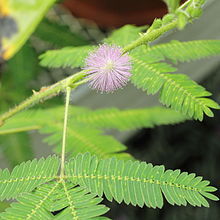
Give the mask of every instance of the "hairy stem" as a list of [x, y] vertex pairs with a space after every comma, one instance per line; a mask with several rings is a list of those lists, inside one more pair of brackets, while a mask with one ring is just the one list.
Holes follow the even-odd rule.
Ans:
[[62, 145], [61, 162], [61, 166], [60, 177], [62, 178], [64, 176], [65, 156], [66, 138], [67, 130], [68, 114], [69, 105], [70, 99], [71, 89], [72, 88], [68, 87], [66, 89], [66, 97], [65, 108], [64, 119], [63, 134]]
[[125, 53], [135, 48], [148, 42], [154, 41], [155, 40], [159, 37], [164, 33], [176, 27], [177, 25], [177, 20], [174, 20], [174, 21], [168, 24], [150, 32], [148, 32], [144, 34], [139, 38], [135, 41], [125, 47], [124, 48], [124, 53]]
[[63, 91], [68, 87], [74, 87], [78, 86], [73, 84], [76, 82], [77, 82], [82, 79], [85, 75], [85, 71], [80, 71], [82, 72], [77, 73], [58, 82], [48, 87], [43, 88], [38, 92], [34, 92], [34, 93], [31, 97], [27, 99], [17, 106], [5, 113], [0, 116], [0, 126], [4, 124], [4, 121], [8, 119], [17, 113], [23, 110], [40, 102], [50, 98], [58, 94]]
[[[44, 88], [38, 92], [35, 92], [31, 97], [12, 109], [0, 116], [0, 126], [4, 124], [4, 121], [8, 119], [17, 113], [38, 103], [45, 100], [50, 98], [58, 94], [63, 91], [68, 87], [75, 88], [79, 85], [80, 85], [88, 81], [88, 79], [80, 80], [86, 75], [85, 71], [82, 71], [67, 78], [58, 82], [55, 84], [46, 88]], [[144, 34], [139, 38], [125, 47], [124, 48], [124, 53], [125, 53], [137, 47], [146, 43], [151, 42], [155, 40], [163, 34], [168, 31], [175, 28], [175, 26], [176, 28], [178, 23], [176, 19], [171, 22], [170, 23], [159, 28], [151, 31]], [[181, 9], [185, 7], [192, 2], [192, 0], [188, 0], [178, 8]]]
[[[159, 28], [151, 31], [144, 34], [139, 38], [125, 47], [124, 48], [124, 53], [125, 53], [137, 47], [146, 43], [151, 42], [155, 40], [159, 37], [164, 33], [168, 31], [177, 27], [178, 23], [177, 19], [174, 20], [166, 25]], [[187, 6], [192, 2], [192, 0], [188, 0], [180, 6], [177, 10], [181, 10]]]

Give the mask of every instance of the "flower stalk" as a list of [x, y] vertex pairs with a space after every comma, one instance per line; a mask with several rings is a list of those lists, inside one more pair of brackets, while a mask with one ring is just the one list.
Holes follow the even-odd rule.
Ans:
[[62, 147], [61, 160], [61, 164], [60, 177], [63, 178], [65, 174], [64, 172], [65, 168], [65, 154], [66, 142], [67, 130], [68, 114], [70, 99], [71, 92], [71, 88], [69, 87], [67, 87], [66, 92], [66, 99], [65, 106], [64, 121], [63, 132]]

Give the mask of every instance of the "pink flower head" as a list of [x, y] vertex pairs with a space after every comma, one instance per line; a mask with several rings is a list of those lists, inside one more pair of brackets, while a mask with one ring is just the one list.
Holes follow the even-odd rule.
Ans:
[[90, 53], [90, 54], [85, 61], [86, 65], [84, 69], [87, 70], [89, 75], [91, 88], [98, 90], [102, 92], [112, 92], [117, 89], [121, 88], [126, 85], [129, 80], [131, 68], [131, 59], [127, 53], [123, 54], [123, 49], [117, 46], [112, 46], [105, 44], [103, 44], [96, 50]]

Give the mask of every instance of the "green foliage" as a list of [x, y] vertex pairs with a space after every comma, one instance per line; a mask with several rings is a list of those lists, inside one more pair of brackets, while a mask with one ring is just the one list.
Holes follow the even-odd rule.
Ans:
[[[169, 74], [176, 71], [176, 68], [162, 62], [158, 62], [168, 59], [175, 63], [199, 59], [220, 54], [220, 40], [202, 40], [200, 41], [193, 41], [187, 42], [171, 41], [170, 43], [162, 44], [150, 47], [142, 46], [134, 50], [131, 54], [133, 65], [133, 75], [131, 78], [132, 83], [139, 88], [149, 93], [147, 94], [154, 94], [161, 90], [160, 101], [167, 106], [179, 111], [187, 116], [195, 119], [202, 120], [204, 113], [212, 118], [213, 114], [210, 108], [219, 109], [219, 105], [206, 97], [212, 95], [210, 93], [193, 81], [189, 79], [186, 75], [180, 74]], [[54, 67], [66, 67], [64, 66], [77, 67], [82, 66], [85, 58], [92, 47], [86, 45], [86, 49], [83, 47], [68, 48], [55, 51], [50, 51], [41, 56], [41, 64], [45, 66]], [[122, 28], [113, 32], [105, 41], [110, 44], [116, 44], [122, 46], [124, 46], [136, 39], [143, 27], [135, 27], [131, 25], [127, 25]]]
[[0, 202], [0, 213], [4, 211], [8, 206], [9, 208], [10, 203], [6, 202]]
[[[67, 140], [68, 145], [66, 150], [74, 156], [80, 152], [90, 152], [98, 155], [101, 157], [109, 157], [114, 155], [121, 158], [132, 158], [129, 154], [122, 152], [127, 149], [126, 147], [110, 135], [103, 135], [103, 132], [101, 130], [94, 128], [87, 128], [80, 123], [75, 120], [75, 114], [79, 114], [88, 110], [81, 108], [75, 108], [73, 107], [70, 111], [69, 124]], [[12, 119], [11, 123], [7, 123], [6, 126], [1, 127], [2, 134], [13, 133], [30, 130], [39, 129], [40, 132], [46, 134], [51, 135], [44, 140], [49, 144], [57, 147], [55, 152], [60, 152], [60, 144], [62, 139], [63, 121], [63, 114], [64, 110], [62, 106], [57, 108], [25, 112]], [[30, 116], [32, 120], [27, 120]]]
[[[54, 50], [48, 51], [40, 56], [41, 61], [40, 63], [42, 66], [55, 68], [62, 67], [69, 67], [73, 68], [78, 67], [83, 67], [84, 63], [84, 60], [88, 55], [95, 47], [93, 46], [79, 46], [77, 47], [70, 47], [64, 48], [60, 50]], [[108, 38], [104, 39], [104, 42], [110, 44], [115, 44], [120, 46], [124, 46], [126, 45], [133, 40], [135, 40], [139, 35], [140, 31], [147, 27], [137, 27], [130, 25], [125, 25], [125, 26], [113, 32]]]
[[45, 41], [53, 44], [59, 47], [74, 46], [80, 46], [89, 44], [89, 42], [81, 35], [77, 33], [71, 32], [68, 27], [49, 20], [48, 19], [44, 19], [39, 25], [34, 34], [36, 36]]
[[[179, 123], [185, 121], [187, 118], [181, 114], [171, 109], [168, 109], [164, 107], [154, 107], [135, 109], [126, 109], [122, 110], [115, 108], [108, 108], [93, 110], [87, 108], [72, 106], [69, 109], [69, 118], [71, 122], [69, 127], [76, 125], [80, 126], [97, 128], [102, 129], [117, 129], [122, 131], [140, 128], [151, 128], [157, 125], [166, 125]], [[48, 124], [54, 123], [58, 123], [62, 124], [64, 108], [63, 106], [58, 106], [53, 108], [32, 110], [27, 110], [18, 114], [1, 127], [0, 128], [0, 135], [2, 135], [26, 131], [38, 129]]]
[[[165, 63], [157, 63], [168, 59], [175, 63], [199, 59], [210, 56], [219, 55], [220, 53], [220, 40], [202, 40], [200, 41], [193, 41], [187, 42], [171, 41], [170, 43], [160, 44], [150, 47], [142, 46], [133, 52], [131, 54], [133, 62], [133, 74], [131, 78], [132, 83], [143, 90], [148, 92], [148, 94], [154, 94], [161, 90], [160, 101], [167, 106], [172, 108], [190, 117], [201, 120], [203, 119], [203, 113], [213, 118], [213, 114], [210, 108], [219, 109], [219, 105], [210, 99], [204, 97], [210, 96], [212, 94], [205, 90], [202, 86], [200, 86], [183, 74], [168, 74], [177, 71], [174, 67]], [[137, 38], [138, 33], [141, 29], [128, 25], [114, 32], [105, 42], [114, 43], [123, 46]], [[127, 37], [120, 39], [120, 35]], [[129, 34], [124, 34], [129, 31]]]
[[22, 162], [33, 158], [34, 157], [32, 149], [30, 146], [30, 138], [28, 134], [24, 132], [23, 133], [19, 133], [8, 135], [3, 137], [2, 135], [0, 138], [0, 146], [2, 150], [2, 152], [7, 159], [8, 162], [11, 168]]
[[193, 206], [202, 206], [209, 207], [208, 203], [204, 197], [214, 200], [218, 200], [218, 198], [209, 192], [217, 191], [215, 187], [208, 186], [210, 181], [202, 180], [202, 177], [195, 177], [195, 174], [189, 174], [186, 172], [181, 173], [179, 169], [174, 171], [170, 170], [165, 171], [163, 166], [153, 166], [144, 162], [134, 161], [136, 162], [129, 161], [125, 162], [114, 158], [100, 160], [96, 157], [89, 154], [80, 155], [76, 157], [66, 164], [66, 174], [69, 180], [76, 184], [86, 187], [90, 191], [97, 194], [99, 196], [105, 195], [108, 200], [112, 201], [113, 197], [119, 204], [123, 201], [127, 204], [137, 205], [141, 207], [145, 205], [149, 207], [155, 208], [157, 207], [162, 208], [163, 204], [163, 195], [170, 204], [185, 205], [188, 203], [187, 202]]
[[[11, 106], [15, 103], [21, 102], [24, 98], [32, 94], [31, 90], [33, 87], [33, 78], [35, 81], [40, 69], [38, 63], [38, 57], [35, 49], [31, 45], [29, 40], [26, 43], [15, 56], [5, 63], [3, 70], [5, 70], [1, 73], [0, 98], [0, 112], [5, 111]], [[0, 137], [0, 147], [2, 155], [8, 163], [9, 167], [13, 167], [23, 161], [35, 158], [34, 157], [30, 144], [29, 134], [23, 133], [24, 134], [16, 134]], [[28, 62], [26, 61], [28, 56]]]
[[[206, 198], [216, 201], [219, 199], [211, 193], [217, 190], [215, 187], [209, 186], [209, 181], [204, 180], [200, 177], [177, 170], [165, 170], [164, 166], [154, 166], [145, 162], [116, 160], [116, 158], [100, 159], [88, 153], [84, 154], [79, 154], [66, 163], [65, 170], [65, 176], [58, 176], [57, 172], [59, 167], [58, 158], [54, 156], [44, 159], [29, 161], [14, 168], [11, 174], [6, 170], [0, 173], [1, 179], [0, 183], [1, 195], [1, 199], [16, 197], [17, 202], [13, 203], [4, 212], [0, 214], [1, 219], [35, 219], [80, 219], [84, 220], [89, 219], [108, 219], [104, 217], [98, 218], [109, 210], [103, 205], [98, 205], [102, 200], [103, 193], [107, 199], [111, 201], [114, 199], [119, 203], [123, 201], [127, 204], [137, 205], [141, 207], [146, 206], [154, 208], [163, 206], [163, 195], [168, 202], [173, 205], [186, 205], [187, 202], [193, 206], [209, 206]], [[54, 211], [59, 211], [57, 215], [53, 216]]]
[[[9, 75], [5, 80], [7, 80], [7, 86], [10, 82], [12, 84], [11, 86], [14, 90], [19, 88], [19, 93], [23, 93], [26, 91], [22, 91], [27, 89], [26, 86], [22, 87], [19, 85], [23, 84], [26, 85], [30, 87], [30, 81], [36, 76], [39, 71], [38, 61], [37, 56], [37, 54], [35, 50], [31, 45], [29, 41], [28, 41], [16, 55], [11, 59], [7, 62], [7, 67], [6, 71], [4, 75]], [[28, 58], [28, 63], [27, 60], [27, 56]], [[16, 78], [16, 83], [15, 81]], [[6, 83], [5, 81], [3, 82]]]
[[162, 61], [168, 59], [175, 63], [180, 62], [184, 62], [188, 61], [195, 60], [212, 56], [215, 56], [220, 54], [220, 40], [198, 40], [194, 41], [184, 42], [174, 40], [170, 42], [162, 44], [158, 44], [154, 46], [149, 47], [145, 47], [144, 53], [141, 54], [143, 60], [148, 63]]
[[[148, 94], [154, 94], [160, 91], [160, 101], [164, 104], [188, 116], [201, 121], [204, 113], [210, 117], [214, 117], [210, 108], [219, 109], [219, 105], [211, 99], [204, 98], [211, 95], [211, 93], [207, 91], [201, 86], [200, 86], [195, 82], [191, 80], [184, 74], [172, 74], [177, 70], [169, 64], [163, 63], [154, 63], [154, 62], [165, 59], [166, 57], [174, 61], [186, 61], [190, 59], [196, 59], [220, 53], [218, 46], [220, 41], [209, 41], [204, 43], [204, 48], [198, 49], [202, 42], [194, 42], [186, 43], [174, 42], [157, 46], [153, 47], [149, 49], [142, 48], [142, 51], [145, 51], [146, 56], [139, 52], [139, 51], [132, 55], [133, 61], [133, 74], [131, 78], [132, 83], [143, 90], [148, 92]], [[201, 51], [200, 55], [196, 55], [198, 50]], [[190, 52], [190, 46], [195, 52]], [[210, 50], [211, 47], [214, 50]], [[181, 52], [181, 51], [183, 51], [183, 56]]]
[[[35, 191], [31, 193], [25, 193], [17, 199], [18, 202], [11, 204], [11, 207], [6, 209], [7, 210], [0, 215], [1, 219], [8, 219], [6, 220], [15, 219], [20, 220], [27, 219], [31, 219], [38, 220], [47, 219], [49, 220], [54, 219], [58, 220], [65, 219], [65, 220], [74, 219], [83, 220], [92, 219], [105, 213], [108, 211], [108, 208], [103, 205], [98, 204], [103, 200], [100, 198], [95, 198], [94, 194], [90, 194], [84, 189], [80, 187], [75, 187], [63, 181], [62, 183], [58, 181], [56, 182], [42, 185]], [[58, 215], [55, 216], [51, 213], [56, 211], [60, 211]]]
[[[98, 205], [103, 199], [98, 197], [97, 198], [95, 193], [90, 194], [85, 188], [81, 187], [73, 187], [73, 185], [67, 182], [63, 181], [62, 181], [60, 186], [58, 190], [52, 195], [51, 199], [52, 203], [51, 204], [50, 211], [54, 212], [55, 211], [65, 209], [55, 217], [58, 220], [66, 219], [65, 220], [80, 219], [84, 220], [85, 219], [93, 219], [98, 216], [105, 214], [109, 209], [103, 205]], [[101, 217], [96, 218], [100, 220]], [[102, 217], [106, 220], [107, 218]]]
[[160, 95], [160, 101], [164, 104], [174, 109], [183, 113], [190, 117], [201, 120], [203, 119], [203, 115], [204, 113], [211, 117], [213, 116], [212, 111], [208, 108], [214, 108], [219, 109], [219, 105], [215, 102], [210, 99], [204, 97], [212, 95], [208, 92], [201, 86], [200, 86], [183, 74], [168, 74], [169, 72], [173, 72], [173, 68], [167, 64], [164, 63], [146, 64], [141, 60], [135, 59], [136, 63], [134, 64], [133, 75], [131, 80], [137, 87], [142, 89], [145, 91], [147, 90], [148, 94], [154, 94], [161, 90]]
[[108, 44], [112, 44], [117, 45], [123, 47], [127, 45], [138, 38], [140, 35], [141, 31], [142, 31], [148, 27], [146, 26], [138, 27], [131, 25], [126, 25], [112, 32], [108, 38], [104, 39], [104, 42]]
[[[33, 130], [37, 129], [48, 136], [45, 140], [48, 144], [56, 145], [56, 152], [61, 153], [60, 146], [63, 138], [61, 166], [59, 168], [60, 160], [55, 156], [21, 163], [13, 169], [11, 173], [6, 169], [0, 171], [0, 200], [9, 199], [17, 199], [6, 211], [0, 214], [0, 219], [58, 219], [83, 219], [108, 219], [99, 216], [108, 212], [108, 208], [100, 204], [103, 194], [110, 201], [115, 200], [119, 203], [123, 202], [141, 207], [162, 208], [164, 204], [164, 198], [172, 205], [188, 205], [209, 207], [207, 199], [218, 201], [218, 197], [213, 194], [217, 189], [209, 185], [210, 182], [198, 176], [177, 170], [165, 170], [164, 166], [154, 166], [149, 163], [134, 161], [131, 155], [124, 152], [127, 148], [113, 137], [104, 133], [106, 129], [116, 129], [121, 131], [140, 128], [151, 128], [157, 125], [164, 125], [182, 122], [190, 118], [202, 120], [204, 114], [214, 117], [210, 108], [220, 109], [219, 105], [209, 98], [210, 93], [183, 74], [176, 74], [176, 68], [164, 62], [168, 60], [174, 63], [189, 61], [220, 54], [220, 40], [183, 42], [173, 41], [169, 43], [152, 46], [146, 45], [167, 31], [175, 27], [181, 29], [194, 18], [201, 15], [201, 7], [205, 0], [187, 1], [179, 8], [180, 0], [165, 0], [171, 13], [160, 19], [156, 19], [146, 33], [140, 33], [147, 27], [138, 27], [127, 25], [115, 31], [102, 42], [124, 47], [124, 51], [129, 51], [133, 65], [133, 72], [131, 83], [152, 95], [160, 91], [160, 101], [171, 109], [157, 107], [146, 109], [138, 109], [120, 110], [113, 108], [92, 111], [86, 108], [70, 107], [69, 115], [65, 114], [65, 120], [68, 116], [68, 129], [65, 122], [63, 127], [63, 107], [40, 110], [29, 110], [14, 117], [0, 129], [0, 134], [7, 134]], [[83, 67], [86, 58], [96, 47], [91, 45], [79, 46], [88, 44], [87, 40], [77, 34], [71, 33], [69, 29], [45, 19], [34, 34], [38, 37], [59, 47], [70, 46], [59, 50], [50, 50], [40, 56], [42, 66], [55, 68], [62, 67]], [[53, 4], [55, 0], [50, 0], [46, 3], [40, 0], [27, 3], [23, 0], [11, 3], [9, 13], [14, 23], [20, 28], [14, 32], [13, 39], [1, 40], [4, 60], [10, 58], [23, 44], [36, 27], [49, 7]], [[27, 44], [8, 64], [8, 71], [14, 74], [12, 78], [17, 78], [14, 85], [8, 77], [8, 85], [4, 85], [1, 89], [2, 95], [9, 84], [13, 88], [22, 84], [28, 84], [38, 70], [36, 63], [36, 52]], [[21, 148], [12, 143], [27, 137], [26, 133], [15, 136], [8, 136], [5, 145], [7, 149], [6, 154], [17, 153], [11, 157], [11, 162], [17, 163], [27, 157], [19, 153], [28, 146], [28, 142]], [[16, 113], [44, 99], [49, 94], [41, 90], [1, 119], [1, 124]], [[73, 85], [65, 84], [68, 80], [61, 81], [51, 87], [51, 98], [56, 92], [64, 91], [67, 86], [77, 86], [82, 83], [83, 71], [79, 78], [82, 82], [76, 80]], [[70, 156], [75, 156], [69, 161], [65, 161], [65, 152]], [[7, 147], [7, 140], [11, 141], [12, 148]], [[21, 68], [17, 68], [17, 62], [22, 63]], [[3, 108], [8, 105], [7, 101], [2, 103]], [[22, 95], [26, 94], [26, 88], [22, 89]], [[28, 75], [31, 68], [32, 74]], [[27, 56], [31, 62], [27, 62]], [[54, 33], [52, 38], [50, 33]], [[46, 95], [41, 97], [41, 93]]]
[[[85, 153], [86, 152], [90, 152], [95, 154], [102, 158], [106, 158], [114, 156], [125, 159], [132, 159], [131, 155], [123, 152], [128, 148], [110, 135], [103, 135], [101, 130], [93, 128], [87, 128], [83, 126], [78, 125], [74, 125], [74, 120], [68, 120], [73, 125], [68, 127], [68, 134], [67, 141], [66, 152], [72, 155], [75, 155], [81, 152]], [[52, 134], [48, 137], [44, 141], [51, 145], [57, 145], [56, 152], [59, 153], [61, 152], [60, 148], [62, 139], [62, 123], [54, 125], [49, 125], [49, 124], [41, 128], [39, 132], [46, 134]]]
[[53, 156], [54, 157], [49, 157], [46, 159], [41, 158], [38, 162], [35, 158], [33, 161], [29, 161], [25, 163], [24, 162], [19, 165], [15, 167], [11, 173], [7, 170], [9, 169], [0, 170], [0, 200], [15, 198], [20, 194], [24, 192], [28, 192], [31, 191], [38, 186], [51, 180], [55, 178], [53, 177], [57, 174], [59, 166], [59, 161], [57, 157]]
[[[186, 117], [172, 110], [161, 107], [157, 107], [142, 109], [131, 109], [127, 110], [109, 109], [105, 109], [93, 111], [85, 108], [75, 107], [70, 107], [69, 122], [66, 151], [73, 156], [79, 153], [83, 153], [90, 152], [97, 155], [102, 158], [110, 157], [114, 156], [118, 158], [131, 159], [130, 155], [123, 152], [128, 148], [110, 135], [103, 135], [103, 131], [100, 129], [114, 129], [125, 130], [141, 128], [151, 128], [156, 125], [161, 125], [178, 123], [186, 120]], [[64, 110], [62, 106], [56, 108], [41, 110], [30, 110], [19, 114], [3, 126], [0, 129], [0, 134], [8, 134], [37, 129], [42, 133], [51, 135], [44, 140], [49, 144], [56, 147], [57, 145], [56, 152], [60, 152], [60, 144], [62, 139], [63, 119], [63, 114]]]
[[78, 67], [82, 67], [84, 64], [84, 59], [88, 56], [89, 52], [93, 50], [94, 47], [92, 46], [79, 46], [77, 47], [70, 47], [64, 48], [60, 50], [50, 50], [40, 56], [40, 59], [42, 59], [40, 63], [42, 66], [54, 68], [61, 67], [73, 67], [71, 68]]
[[[1, 107], [0, 111], [2, 111], [7, 109], [10, 107], [7, 105], [12, 105], [12, 103], [19, 102], [23, 100], [26, 97], [31, 94], [30, 85], [31, 80], [35, 78], [39, 71], [38, 60], [36, 51], [32, 48], [29, 41], [28, 41], [14, 57], [8, 61], [4, 72], [2, 75], [1, 81], [2, 83], [0, 89], [1, 96], [0, 99], [1, 103]], [[28, 63], [27, 60], [27, 56], [28, 58]], [[18, 67], [19, 64], [19, 69]]]
[[53, 215], [47, 209], [50, 203], [48, 201], [51, 195], [55, 190], [57, 187], [58, 183], [53, 186], [45, 184], [37, 189], [36, 192], [32, 193], [23, 193], [22, 196], [18, 197], [17, 202], [11, 204], [11, 207], [7, 208], [6, 211], [0, 214], [1, 219], [12, 219], [23, 220], [21, 219], [32, 220], [30, 219], [38, 220], [42, 219], [49, 220], [53, 219]]
[[[152, 108], [134, 109], [120, 110], [115, 108], [103, 109], [96, 110], [92, 111], [87, 111], [83, 113], [76, 114], [75, 119], [76, 121], [93, 127], [105, 129], [117, 129], [121, 131], [142, 128], [152, 128], [157, 125], [161, 125], [174, 124], [181, 122], [187, 119], [186, 117], [177, 112], [170, 109], [165, 108], [161, 107], [150, 107]], [[0, 133], [1, 135], [1, 128]]]

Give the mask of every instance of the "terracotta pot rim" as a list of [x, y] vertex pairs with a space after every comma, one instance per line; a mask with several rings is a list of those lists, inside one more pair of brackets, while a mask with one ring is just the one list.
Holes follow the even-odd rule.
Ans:
[[98, 6], [87, 2], [88, 1], [82, 0], [84, 1], [78, 0], [68, 0], [63, 3], [64, 7], [68, 8], [73, 14], [74, 15], [81, 18], [85, 18], [85, 19], [94, 21], [97, 24], [102, 27], [118, 27], [128, 23], [132, 24], [141, 25], [149, 24], [153, 21], [155, 17], [161, 17], [167, 12], [165, 4], [160, 4], [156, 8], [154, 3], [153, 7], [149, 7], [151, 6], [140, 8], [139, 10], [129, 11], [129, 12], [125, 10], [124, 11], [119, 9], [117, 11], [115, 10], [110, 9], [106, 8], [102, 5]]

